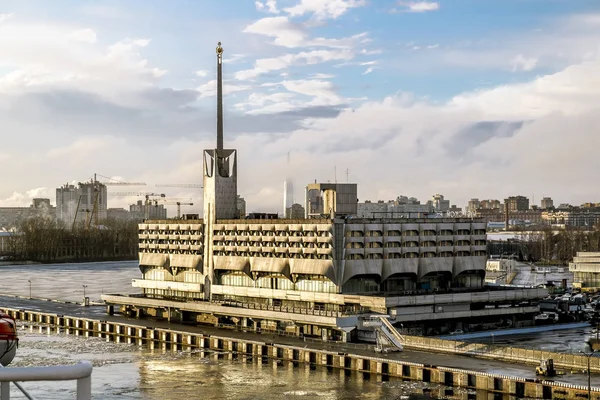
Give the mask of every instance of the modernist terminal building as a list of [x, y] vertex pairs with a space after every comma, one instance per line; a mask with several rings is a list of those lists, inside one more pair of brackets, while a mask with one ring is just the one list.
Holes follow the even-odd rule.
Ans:
[[394, 323], [416, 328], [425, 333], [449, 329], [467, 320], [514, 323], [530, 320], [539, 309], [533, 302], [547, 293], [542, 289], [532, 289], [484, 288], [486, 261], [486, 223], [477, 219], [457, 218], [435, 218], [424, 215], [408, 215], [403, 218], [364, 219], [356, 217], [357, 201], [357, 184], [312, 184], [307, 187], [306, 204], [307, 219], [298, 220], [260, 219], [239, 219], [237, 208], [237, 151], [223, 148], [222, 88], [222, 48], [217, 46], [217, 148], [203, 151], [204, 213], [202, 219], [150, 220], [139, 225], [139, 258], [141, 277], [132, 283], [143, 292], [138, 296], [104, 295], [103, 299], [111, 306], [120, 306], [122, 312], [215, 324], [283, 331], [293, 334], [319, 336], [326, 340], [350, 340], [354, 335], [348, 332], [361, 330], [361, 319], [375, 313], [389, 315]]

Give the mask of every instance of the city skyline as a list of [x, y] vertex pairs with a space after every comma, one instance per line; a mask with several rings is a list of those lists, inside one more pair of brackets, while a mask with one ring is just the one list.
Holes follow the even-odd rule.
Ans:
[[[338, 171], [350, 170], [349, 181], [357, 183], [360, 200], [394, 199], [401, 192], [424, 200], [439, 192], [462, 208], [472, 198], [498, 198], [519, 194], [539, 201], [548, 195], [559, 203], [582, 204], [599, 198], [590, 181], [598, 165], [593, 151], [600, 140], [593, 132], [600, 119], [595, 110], [600, 93], [600, 6], [591, 1], [512, 1], [481, 4], [471, 1], [370, 2], [361, 0], [335, 1], [243, 1], [233, 8], [218, 2], [157, 4], [66, 2], [51, 6], [39, 1], [4, 1], [0, 6], [0, 124], [3, 128], [0, 167], [7, 171], [0, 186], [0, 207], [28, 205], [33, 197], [53, 198], [54, 189], [67, 180], [83, 180], [95, 170], [130, 181], [201, 183], [202, 149], [215, 147], [214, 97], [216, 88], [213, 46], [221, 40], [224, 48], [225, 146], [238, 149], [241, 166], [239, 194], [246, 199], [249, 211], [280, 211], [287, 152], [293, 151], [293, 177], [298, 188], [314, 181], [347, 181]], [[195, 198], [191, 213], [202, 207], [200, 190], [173, 190], [169, 196]], [[112, 207], [126, 207], [134, 199], [124, 199]]]

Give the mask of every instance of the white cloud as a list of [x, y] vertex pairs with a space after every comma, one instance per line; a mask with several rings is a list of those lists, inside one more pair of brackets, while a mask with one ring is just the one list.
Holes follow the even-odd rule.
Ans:
[[255, 5], [257, 10], [260, 11], [265, 11], [274, 14], [278, 14], [279, 12], [276, 5], [276, 0], [266, 0], [264, 3], [260, 1], [255, 1]]
[[536, 66], [538, 61], [536, 58], [527, 58], [520, 54], [511, 61], [511, 65], [513, 72], [518, 71], [529, 71], [533, 70]]
[[317, 20], [332, 19], [336, 19], [346, 13], [349, 9], [359, 7], [366, 5], [366, 0], [301, 0], [300, 3], [295, 6], [283, 9], [293, 17], [296, 16], [301, 16], [305, 14], [313, 14]]
[[14, 17], [14, 13], [0, 13], [0, 23], [4, 22]]
[[403, 11], [406, 12], [418, 12], [416, 13], [434, 11], [439, 10], [440, 6], [438, 2], [424, 1], [400, 1], [397, 5], [404, 7]]
[[289, 48], [306, 47], [322, 47], [350, 49], [355, 47], [359, 44], [368, 43], [370, 40], [365, 32], [339, 39], [323, 38], [321, 37], [311, 38], [303, 25], [291, 21], [288, 17], [282, 16], [264, 18], [257, 21], [246, 27], [243, 32], [256, 34], [274, 38], [272, 44]]
[[95, 32], [91, 29], [87, 28], [85, 29], [79, 30], [72, 32], [68, 37], [74, 40], [89, 43], [94, 43], [97, 41], [97, 37]]
[[208, 73], [208, 71], [206, 70], [199, 70], [195, 72], [195, 75], [199, 77], [205, 77]]
[[240, 80], [253, 79], [260, 75], [273, 71], [281, 70], [296, 65], [312, 65], [332, 61], [345, 60], [349, 60], [354, 57], [354, 53], [347, 50], [313, 50], [315, 51], [302, 52], [295, 54], [288, 54], [277, 57], [265, 59], [257, 59], [253, 69], [243, 70], [235, 73], [236, 79]]
[[363, 73], [363, 75], [365, 75], [369, 74], [374, 71], [375, 68], [374, 67], [370, 67], [366, 69]]

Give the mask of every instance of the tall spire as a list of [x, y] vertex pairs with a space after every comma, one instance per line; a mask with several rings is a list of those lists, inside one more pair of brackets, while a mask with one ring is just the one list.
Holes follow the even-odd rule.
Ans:
[[223, 107], [222, 84], [222, 57], [223, 49], [219, 41], [216, 49], [217, 59], [217, 150], [223, 150]]

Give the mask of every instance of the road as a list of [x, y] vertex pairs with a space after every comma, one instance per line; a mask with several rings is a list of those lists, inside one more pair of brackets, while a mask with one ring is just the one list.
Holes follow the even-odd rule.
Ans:
[[[406, 350], [400, 353], [392, 353], [379, 355], [365, 349], [365, 346], [358, 346], [354, 344], [344, 344], [312, 342], [308, 343], [300, 339], [267, 334], [259, 334], [219, 329], [209, 326], [194, 326], [147, 319], [139, 319], [129, 318], [119, 315], [108, 316], [105, 312], [105, 308], [100, 306], [84, 307], [78, 304], [66, 304], [57, 302], [0, 296], [0, 305], [11, 308], [83, 317], [118, 322], [124, 322], [132, 325], [159, 328], [167, 328], [195, 333], [231, 337], [249, 340], [257, 340], [302, 347], [308, 346], [312, 348], [351, 353], [367, 356], [376, 356], [393, 360], [399, 360], [456, 368], [535, 379], [536, 375], [533, 367], [505, 362], [462, 356], [420, 351]], [[566, 375], [558, 377], [554, 380], [575, 384], [587, 385], [587, 377], [581, 370], [574, 374], [569, 371]], [[600, 382], [600, 375], [592, 374], [592, 382]]]

